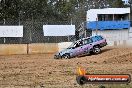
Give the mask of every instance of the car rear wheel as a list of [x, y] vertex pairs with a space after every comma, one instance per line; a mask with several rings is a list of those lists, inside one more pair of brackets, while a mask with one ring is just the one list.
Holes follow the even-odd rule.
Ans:
[[93, 52], [94, 54], [98, 54], [102, 51], [101, 50], [99, 46], [95, 46], [94, 48], [93, 46]]

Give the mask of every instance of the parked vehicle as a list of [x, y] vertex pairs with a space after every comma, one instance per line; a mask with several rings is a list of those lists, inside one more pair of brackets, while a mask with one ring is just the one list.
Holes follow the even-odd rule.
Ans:
[[54, 57], [56, 59], [62, 58], [69, 59], [72, 57], [76, 57], [77, 56], [86, 54], [90, 54], [91, 52], [95, 54], [99, 54], [101, 52], [101, 48], [107, 45], [106, 39], [102, 36], [100, 35], [95, 35], [97, 36], [93, 36], [86, 38], [81, 39], [74, 42], [67, 48], [55, 54]]

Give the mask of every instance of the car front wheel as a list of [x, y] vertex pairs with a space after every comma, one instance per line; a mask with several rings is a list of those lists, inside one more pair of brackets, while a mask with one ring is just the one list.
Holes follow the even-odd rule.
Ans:
[[62, 56], [64, 57], [62, 58], [66, 59], [70, 59], [70, 55], [68, 54], [66, 54]]
[[60, 58], [56, 55], [54, 55], [54, 59], [58, 59]]

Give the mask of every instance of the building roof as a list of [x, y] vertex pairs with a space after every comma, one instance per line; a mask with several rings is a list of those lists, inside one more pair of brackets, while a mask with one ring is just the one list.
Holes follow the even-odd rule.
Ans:
[[106, 8], [102, 9], [91, 9], [87, 11], [87, 21], [96, 21], [97, 15], [100, 14], [125, 14], [130, 13], [130, 8]]

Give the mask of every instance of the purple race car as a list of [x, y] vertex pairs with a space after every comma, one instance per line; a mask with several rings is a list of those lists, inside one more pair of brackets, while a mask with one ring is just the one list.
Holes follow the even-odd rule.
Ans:
[[95, 35], [97, 36], [93, 36], [86, 38], [81, 39], [76, 41], [68, 47], [68, 48], [61, 51], [55, 54], [54, 57], [56, 59], [62, 58], [69, 59], [72, 57], [74, 57], [82, 55], [90, 54], [91, 52], [95, 54], [99, 54], [101, 52], [101, 48], [107, 45], [106, 39], [99, 35]]

